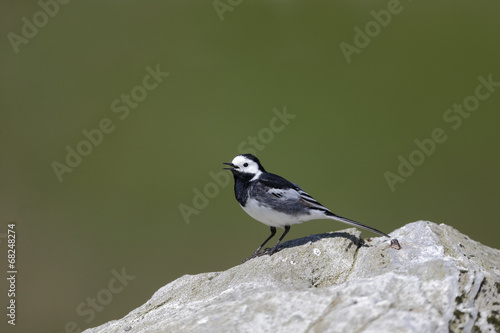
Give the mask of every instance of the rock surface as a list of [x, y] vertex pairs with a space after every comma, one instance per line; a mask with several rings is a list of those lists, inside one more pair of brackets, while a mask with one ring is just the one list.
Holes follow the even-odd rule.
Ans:
[[225, 271], [183, 276], [158, 290], [149, 301], [122, 318], [85, 331], [86, 333], [105, 332], [304, 332], [500, 332], [500, 251], [480, 244], [447, 225], [419, 221], [407, 225], [391, 233], [401, 244], [402, 250], [391, 249], [389, 240], [380, 238], [360, 242], [360, 231], [353, 229], [311, 236], [286, 242], [282, 246], [282, 250], [272, 256], [259, 257]]

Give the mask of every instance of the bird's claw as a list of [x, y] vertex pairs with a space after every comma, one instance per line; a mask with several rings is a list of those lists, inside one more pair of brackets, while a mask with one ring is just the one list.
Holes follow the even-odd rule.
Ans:
[[243, 263], [250, 260], [251, 259], [262, 256], [266, 255], [270, 255], [270, 256], [279, 251], [276, 249], [267, 248], [260, 252], [256, 252], [249, 257], [244, 259], [242, 262]]

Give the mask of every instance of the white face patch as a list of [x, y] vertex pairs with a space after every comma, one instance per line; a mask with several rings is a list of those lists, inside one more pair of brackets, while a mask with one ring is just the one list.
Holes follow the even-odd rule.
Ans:
[[252, 160], [247, 158], [247, 157], [240, 155], [238, 155], [233, 159], [231, 163], [237, 167], [237, 171], [254, 175], [255, 176], [251, 179], [253, 180], [257, 179], [262, 173], [259, 169], [259, 167], [257, 163]]

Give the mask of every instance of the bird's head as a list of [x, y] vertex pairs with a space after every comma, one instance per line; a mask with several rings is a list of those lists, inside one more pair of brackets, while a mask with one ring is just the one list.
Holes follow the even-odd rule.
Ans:
[[251, 178], [257, 177], [265, 171], [260, 162], [258, 158], [251, 154], [242, 154], [237, 156], [229, 163], [222, 163], [230, 167], [223, 168], [229, 170], [236, 176], [239, 175], [253, 176]]

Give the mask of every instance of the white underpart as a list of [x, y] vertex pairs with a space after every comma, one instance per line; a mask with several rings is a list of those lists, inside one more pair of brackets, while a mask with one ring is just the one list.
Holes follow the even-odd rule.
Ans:
[[297, 216], [286, 214], [272, 209], [266, 206], [260, 204], [257, 200], [253, 199], [248, 199], [244, 208], [242, 205], [242, 209], [249, 215], [256, 220], [264, 224], [272, 227], [276, 227], [283, 228], [287, 225], [292, 225], [297, 224], [311, 220], [316, 219], [324, 219], [328, 218], [321, 211], [317, 211], [313, 210], [310, 214], [297, 215]]

